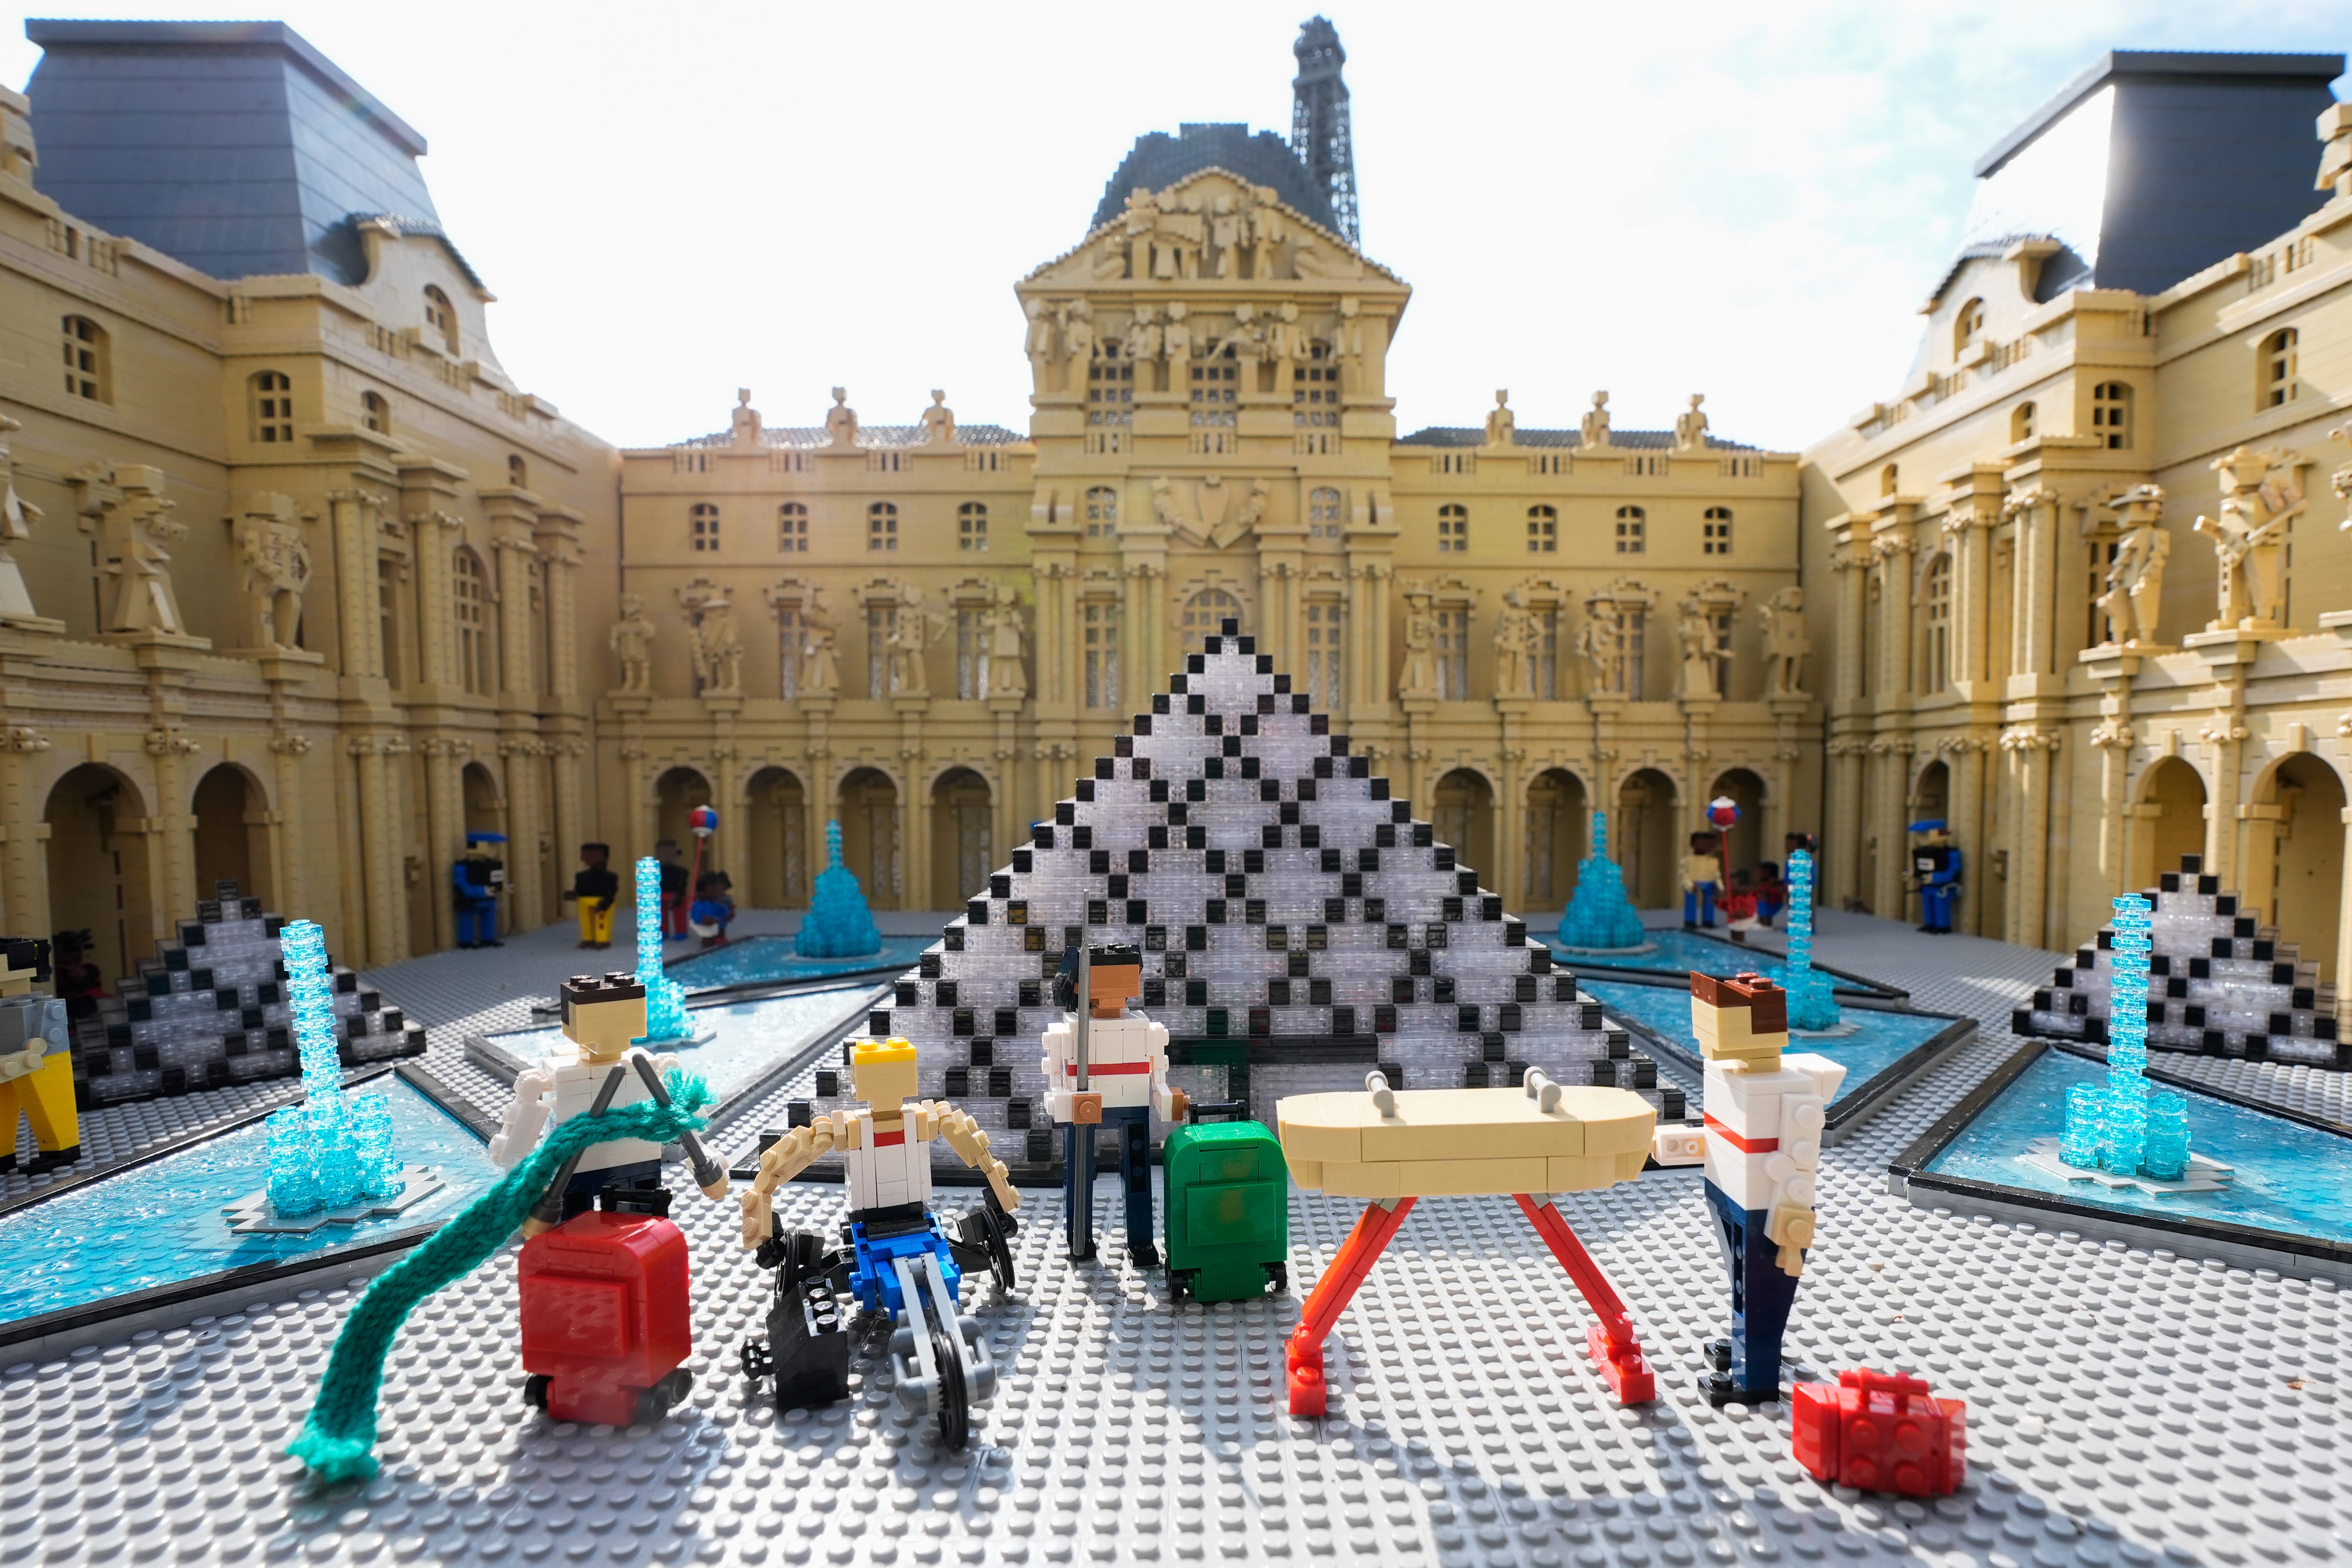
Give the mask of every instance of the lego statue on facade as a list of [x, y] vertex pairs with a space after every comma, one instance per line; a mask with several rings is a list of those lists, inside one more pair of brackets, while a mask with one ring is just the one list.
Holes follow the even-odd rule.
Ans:
[[21, 565], [14, 557], [12, 546], [30, 540], [32, 523], [40, 521], [41, 510], [20, 497], [16, 486], [14, 457], [5, 437], [23, 427], [20, 422], [0, 414], [0, 621], [40, 621], [25, 582]]
[[1166, 1026], [1127, 1009], [1141, 993], [1141, 952], [1131, 944], [1091, 948], [1075, 943], [1065, 954], [1055, 997], [1067, 1015], [1044, 1033], [1041, 1066], [1048, 1084], [1046, 1108], [1050, 1120], [1065, 1128], [1065, 1213], [1068, 1256], [1076, 1261], [1094, 1258], [1092, 1185], [1097, 1127], [1118, 1127], [1129, 1256], [1139, 1268], [1157, 1266], [1149, 1164], [1149, 1122], [1155, 1111], [1164, 1121], [1181, 1121], [1189, 1102], [1185, 1093], [1169, 1084]]
[[2199, 515], [2192, 528], [2211, 539], [2217, 558], [2218, 617], [2208, 625], [2210, 630], [2269, 628], [2277, 625], [2285, 589], [2281, 571], [2287, 524], [2305, 509], [2305, 501], [2277, 451], [2254, 452], [2242, 446], [2209, 465], [2219, 475], [2221, 492], [2218, 520]]
[[1751, 973], [1723, 981], [1694, 972], [1690, 974], [1692, 1028], [1704, 1059], [1705, 1193], [1730, 1276], [1731, 1334], [1706, 1346], [1713, 1371], [1700, 1381], [1709, 1404], [1763, 1403], [1779, 1399], [1780, 1347], [1807, 1248], [1814, 1239], [1816, 1184], [1826, 1108], [1844, 1078], [1844, 1067], [1812, 1054], [1787, 1055], [1787, 998], [1780, 987]]
[[1516, 414], [1509, 408], [1507, 388], [1496, 391], [1496, 407], [1486, 416], [1485, 435], [1486, 446], [1490, 447], [1507, 447], [1516, 444]]
[[1514, 588], [1506, 592], [1504, 607], [1496, 614], [1494, 634], [1496, 697], [1528, 697], [1535, 695], [1535, 664], [1538, 634], [1535, 618], [1521, 604], [1521, 590]]
[[32, 989], [51, 981], [50, 943], [42, 938], [0, 938], [0, 1175], [16, 1171], [19, 1117], [30, 1121], [37, 1152], [26, 1169], [36, 1175], [78, 1161], [81, 1153], [66, 1001]]
[[504, 845], [507, 837], [496, 832], [478, 831], [467, 834], [467, 853], [452, 865], [452, 886], [458, 948], [503, 947], [498, 936], [498, 900], [509, 883], [503, 862], [485, 846]]
[[608, 641], [621, 668], [621, 689], [631, 691], [650, 690], [650, 657], [656, 632], [654, 623], [644, 614], [643, 600], [635, 595], [624, 595], [620, 602], [621, 617], [610, 627]]
[[1794, 696], [1803, 693], [1804, 662], [1811, 649], [1801, 589], [1792, 584], [1778, 590], [1759, 608], [1767, 668], [1765, 689], [1769, 696]]
[[831, 389], [835, 405], [825, 413], [824, 423], [830, 446], [837, 449], [853, 448], [856, 446], [859, 424], [856, 411], [847, 405], [845, 388], [837, 386]]
[[944, 389], [932, 389], [931, 394], [932, 405], [922, 411], [921, 419], [925, 433], [925, 445], [945, 447], [957, 445], [955, 416], [946, 405]]
[[1679, 453], [1697, 452], [1705, 449], [1709, 421], [1702, 408], [1704, 394], [1689, 395], [1687, 412], [1676, 416], [1674, 426], [1675, 450]]
[[1591, 408], [1580, 418], [1580, 447], [1587, 451], [1610, 447], [1612, 444], [1610, 413], [1607, 406], [1609, 393], [1604, 390], [1591, 394]]
[[[903, 1406], [937, 1415], [943, 1443], [959, 1449], [968, 1441], [968, 1405], [991, 1396], [995, 1372], [975, 1322], [960, 1315], [956, 1302], [964, 1269], [991, 1269], [1001, 1291], [1015, 1283], [1008, 1240], [1017, 1230], [1018, 1193], [973, 1117], [941, 1100], [908, 1104], [917, 1091], [916, 1049], [906, 1038], [855, 1041], [847, 1050], [855, 1094], [864, 1106], [837, 1108], [790, 1131], [761, 1152], [752, 1183], [742, 1197], [742, 1245], [778, 1277], [767, 1342], [746, 1344], [742, 1366], [752, 1382], [772, 1375], [779, 1406], [794, 1409], [847, 1398], [851, 1335], [840, 1325], [833, 1297], [847, 1289], [864, 1310], [902, 1321], [891, 1342], [898, 1395]], [[783, 1231], [772, 1207], [774, 1192], [820, 1157], [838, 1152], [847, 1205], [845, 1247], [829, 1247], [822, 1233]], [[933, 1212], [932, 1146], [942, 1138], [965, 1164], [984, 1175], [982, 1206], [961, 1216], [952, 1237]]]
[[1430, 608], [1428, 593], [1417, 586], [1408, 591], [1403, 639], [1404, 654], [1397, 695], [1402, 697], [1435, 697], [1438, 693], [1435, 621]]
[[2111, 643], [2127, 648], [2158, 645], [2162, 578], [2171, 545], [2170, 536], [2161, 524], [2165, 493], [2159, 486], [2145, 483], [2127, 491], [2112, 503], [2122, 518], [2123, 531], [2103, 580], [2105, 590], [2095, 602], [2109, 617]]
[[1952, 920], [1961, 890], [1962, 857], [1944, 819], [1928, 819], [1912, 823], [1906, 831], [1925, 837], [1912, 851], [1913, 872], [1920, 892], [1923, 918], [1920, 932], [1948, 935], [1953, 930]]
[[983, 694], [990, 700], [1026, 697], [1028, 688], [1025, 670], [1023, 619], [1017, 589], [1008, 584], [998, 586], [986, 619], [988, 657]]
[[1681, 874], [1681, 886], [1684, 897], [1684, 926], [1685, 930], [1712, 929], [1720, 874], [1719, 840], [1715, 833], [1700, 832], [1689, 836], [1689, 852], [1684, 859]]
[[302, 596], [312, 576], [311, 558], [294, 500], [282, 494], [264, 492], [247, 497], [234, 525], [249, 607], [248, 647], [261, 650], [299, 647], [302, 614]]
[[1717, 675], [1718, 655], [1714, 631], [1704, 606], [1695, 599], [1683, 601], [1678, 609], [1676, 634], [1681, 654], [1679, 696], [1685, 700], [1719, 697]]

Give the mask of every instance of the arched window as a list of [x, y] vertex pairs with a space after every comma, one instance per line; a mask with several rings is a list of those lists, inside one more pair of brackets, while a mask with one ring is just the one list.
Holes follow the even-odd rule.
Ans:
[[1622, 554], [1640, 554], [1646, 551], [1646, 512], [1637, 505], [1618, 508], [1615, 516], [1615, 552]]
[[1947, 553], [1937, 553], [1929, 564], [1925, 585], [1925, 644], [1921, 664], [1922, 689], [1928, 694], [1941, 693], [1948, 689], [1952, 602], [1952, 557]]
[[898, 541], [898, 512], [895, 504], [877, 500], [868, 506], [868, 552], [896, 552]]
[[1342, 502], [1340, 492], [1337, 489], [1319, 487], [1310, 491], [1308, 499], [1309, 537], [1338, 540], [1341, 535]]
[[1181, 627], [1182, 645], [1188, 650], [1200, 650], [1204, 637], [1221, 635], [1223, 622], [1227, 619], [1241, 622], [1243, 611], [1239, 601], [1230, 593], [1215, 587], [1207, 587], [1197, 592], [1187, 603], [1182, 614]]
[[1708, 555], [1728, 555], [1732, 551], [1732, 530], [1733, 515], [1729, 508], [1711, 507], [1705, 511], [1703, 518], [1703, 553]]
[[1556, 509], [1549, 505], [1538, 505], [1529, 508], [1527, 516], [1527, 547], [1529, 553], [1556, 553], [1558, 542], [1558, 521]]
[[2013, 444], [2026, 442], [2034, 438], [2037, 427], [2038, 411], [2035, 403], [2028, 401], [2020, 404], [2012, 410], [2011, 420], [2011, 439]]
[[1900, 481], [1899, 464], [1888, 463], [1882, 468], [1880, 476], [1880, 493], [1882, 497], [1891, 497], [1897, 493]]
[[2297, 398], [2299, 332], [2291, 327], [2273, 333], [2262, 342], [2258, 371], [2258, 410], [2280, 406]]
[[391, 406], [387, 399], [378, 393], [368, 391], [362, 393], [361, 401], [363, 426], [371, 432], [389, 436], [392, 432]]
[[720, 528], [719, 510], [715, 503], [698, 502], [690, 506], [690, 528], [691, 548], [697, 552], [715, 552], [719, 548]]
[[1085, 498], [1084, 532], [1086, 537], [1114, 537], [1118, 530], [1118, 492], [1110, 487], [1097, 486], [1087, 490]]
[[959, 549], [963, 552], [988, 552], [988, 512], [985, 503], [969, 501], [960, 505], [958, 512], [959, 530], [958, 540]]
[[1467, 552], [1467, 508], [1459, 504], [1448, 504], [1439, 508], [1437, 531], [1439, 553]]
[[1970, 300], [1961, 307], [1955, 319], [1953, 343], [1956, 356], [1982, 336], [1985, 321], [1985, 302], [1980, 298]]
[[87, 317], [72, 315], [63, 318], [62, 326], [65, 389], [69, 396], [110, 404], [110, 346], [107, 331]]
[[481, 562], [471, 549], [460, 546], [454, 556], [455, 605], [460, 679], [467, 693], [488, 696], [493, 687], [488, 620], [489, 595], [487, 576]]
[[457, 312], [448, 297], [437, 286], [426, 285], [424, 290], [424, 304], [425, 325], [428, 331], [438, 337], [446, 353], [453, 357], [459, 353], [460, 338]]
[[2095, 386], [2093, 396], [2093, 433], [2108, 449], [2126, 449], [2132, 445], [2132, 387], [2124, 382], [2106, 382]]
[[779, 551], [784, 553], [806, 552], [808, 549], [808, 512], [804, 502], [789, 501], [780, 504], [778, 511]]
[[252, 439], [264, 444], [290, 444], [293, 439], [293, 416], [289, 378], [283, 373], [264, 370], [248, 379]]
[[528, 466], [526, 461], [520, 454], [509, 454], [507, 459], [508, 479], [510, 487], [520, 489], [528, 489]]

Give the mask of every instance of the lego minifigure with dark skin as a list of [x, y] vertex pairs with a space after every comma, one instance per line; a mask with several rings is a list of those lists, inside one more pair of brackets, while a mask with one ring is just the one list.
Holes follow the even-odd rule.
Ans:
[[609, 867], [610, 846], [598, 841], [582, 844], [579, 854], [583, 868], [575, 877], [574, 886], [565, 896], [575, 900], [581, 938], [579, 948], [602, 950], [610, 946], [615, 903], [620, 888], [619, 875]]
[[106, 995], [103, 970], [89, 956], [93, 944], [90, 930], [57, 931], [53, 939], [54, 992], [66, 1005], [69, 1021], [96, 1016], [100, 1001]]
[[1045, 1031], [1041, 1066], [1047, 1082], [1046, 1107], [1049, 1119], [1064, 1126], [1066, 1225], [1073, 1260], [1092, 1258], [1092, 1184], [1097, 1129], [1107, 1125], [1119, 1129], [1119, 1165], [1125, 1194], [1126, 1234], [1129, 1257], [1141, 1268], [1159, 1264], [1149, 1173], [1150, 1118], [1181, 1121], [1189, 1105], [1186, 1094], [1169, 1084], [1166, 1026], [1127, 1009], [1141, 992], [1141, 953], [1129, 943], [1091, 949], [1083, 1001], [1087, 1012], [1083, 1052], [1080, 1047], [1077, 949], [1066, 954], [1056, 998], [1070, 1013]]
[[654, 855], [660, 867], [663, 937], [667, 940], [682, 938], [688, 934], [688, 916], [690, 871], [681, 861], [679, 846], [675, 839], [664, 838], [656, 842]]
[[39, 938], [0, 938], [0, 1174], [16, 1170], [19, 1119], [30, 1121], [37, 1151], [26, 1169], [36, 1175], [78, 1161], [81, 1154], [66, 1002], [35, 988], [50, 983], [49, 942]]
[[1715, 924], [1715, 909], [1721, 875], [1717, 836], [1707, 831], [1690, 835], [1689, 852], [1682, 865], [1681, 882], [1684, 897], [1684, 929], [1712, 929]]
[[704, 871], [697, 880], [696, 898], [688, 911], [690, 926], [704, 951], [727, 942], [727, 929], [736, 911], [731, 891], [731, 878], [723, 870]]
[[1923, 923], [1917, 928], [1922, 933], [1950, 934], [1953, 929], [1952, 921], [1961, 889], [1962, 857], [1944, 819], [1931, 819], [1910, 824], [1909, 832], [1921, 837], [1912, 851], [1912, 870], [1921, 896]]
[[452, 886], [458, 948], [502, 947], [498, 932], [498, 900], [507, 886], [507, 871], [492, 847], [505, 844], [505, 835], [490, 832], [468, 832], [467, 855], [452, 866]]

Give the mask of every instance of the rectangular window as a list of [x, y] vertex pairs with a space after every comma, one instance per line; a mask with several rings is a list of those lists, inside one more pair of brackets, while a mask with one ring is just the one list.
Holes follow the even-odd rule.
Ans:
[[1558, 653], [1559, 610], [1556, 606], [1536, 610], [1537, 643], [1532, 655], [1535, 677], [1535, 695], [1540, 700], [1556, 700], [1559, 698]]
[[1707, 618], [1714, 652], [1716, 696], [1727, 700], [1730, 696], [1731, 653], [1733, 632], [1733, 613], [1730, 607], [1709, 608]]
[[801, 608], [797, 604], [787, 603], [778, 605], [780, 698], [789, 700], [797, 699], [804, 642], [807, 629]]
[[972, 701], [985, 696], [984, 682], [988, 642], [987, 612], [984, 608], [959, 606], [956, 610], [957, 698]]
[[1118, 704], [1118, 605], [1106, 601], [1089, 601], [1083, 605], [1083, 645], [1085, 706], [1090, 709], [1115, 709]]
[[779, 507], [779, 551], [783, 553], [803, 553], [808, 550], [808, 521], [806, 505], [799, 502], [785, 502]]
[[1438, 696], [1444, 700], [1464, 700], [1469, 699], [1468, 665], [1469, 614], [1467, 608], [1447, 608], [1437, 611], [1437, 659]]
[[1636, 507], [1625, 507], [1618, 510], [1615, 521], [1615, 552], [1622, 554], [1637, 554], [1646, 552], [1646, 515], [1643, 509]]
[[396, 557], [378, 556], [377, 593], [383, 672], [392, 689], [398, 689], [404, 684], [397, 633], [400, 616], [399, 608], [398, 576], [400, 563]]
[[719, 541], [719, 513], [716, 504], [696, 502], [691, 509], [691, 548], [697, 552], [717, 552]]
[[1556, 509], [1549, 506], [1538, 506], [1529, 509], [1527, 521], [1527, 547], [1529, 553], [1557, 553], [1558, 526]]
[[965, 502], [959, 507], [959, 550], [969, 552], [986, 552], [988, 549], [988, 520], [986, 505], [977, 502]]
[[1336, 364], [1322, 362], [1325, 348], [1318, 344], [1314, 349], [1315, 361], [1294, 366], [1294, 427], [1337, 427], [1339, 418], [1339, 369]]
[[868, 605], [866, 609], [866, 631], [869, 698], [878, 700], [889, 696], [889, 639], [894, 625], [894, 607], [886, 604]]
[[877, 501], [868, 507], [869, 527], [868, 552], [895, 552], [898, 542], [898, 513], [895, 504]]
[[1306, 605], [1307, 672], [1311, 706], [1316, 711], [1338, 712], [1342, 702], [1342, 643], [1343, 606], [1338, 600], [1311, 601]]
[[1127, 426], [1132, 424], [1134, 365], [1115, 357], [1117, 345], [1105, 345], [1105, 357], [1093, 362], [1088, 370], [1087, 424], [1091, 427]]
[[1440, 553], [1467, 552], [1467, 508], [1460, 505], [1448, 505], [1440, 508], [1438, 521], [1438, 550]]
[[1646, 608], [1639, 605], [1621, 606], [1619, 613], [1619, 634], [1613, 685], [1616, 692], [1639, 700], [1644, 694], [1644, 675], [1646, 661]]
[[1194, 428], [1230, 428], [1235, 425], [1238, 376], [1238, 363], [1228, 357], [1191, 364], [1189, 395], [1191, 424]]
[[1711, 508], [1706, 510], [1703, 522], [1703, 553], [1708, 555], [1728, 555], [1731, 552], [1732, 536], [1731, 532], [1732, 514], [1727, 508]]

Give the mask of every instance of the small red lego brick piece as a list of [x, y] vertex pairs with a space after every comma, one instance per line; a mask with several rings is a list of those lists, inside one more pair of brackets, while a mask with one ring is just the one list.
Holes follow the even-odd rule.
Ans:
[[531, 1238], [524, 1246], [518, 1269], [522, 1362], [528, 1375], [524, 1397], [558, 1420], [623, 1426], [658, 1420], [691, 1385], [691, 1373], [681, 1366], [691, 1352], [687, 1239], [673, 1222], [653, 1215], [595, 1209]]
[[1792, 1457], [1819, 1481], [1913, 1497], [1938, 1497], [1955, 1492], [1965, 1479], [1965, 1401], [1933, 1397], [1927, 1383], [1919, 1378], [1861, 1369], [1842, 1372], [1837, 1384], [1815, 1383], [1795, 1384], [1792, 1407]]

